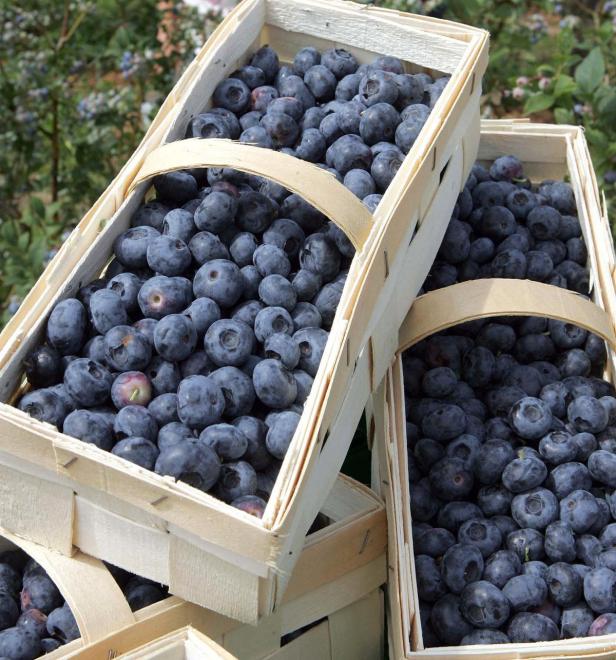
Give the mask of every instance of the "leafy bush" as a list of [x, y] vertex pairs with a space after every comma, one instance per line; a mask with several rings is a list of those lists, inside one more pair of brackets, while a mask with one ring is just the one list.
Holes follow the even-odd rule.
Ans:
[[73, 227], [138, 144], [149, 122], [183, 67], [192, 57], [206, 36], [208, 19], [216, 19], [216, 14], [199, 15], [195, 9], [179, 1], [137, 0], [27, 0], [19, 3], [5, 3], [0, 10], [1, 39], [0, 44], [0, 258], [0, 298], [4, 321], [35, 281], [66, 232]]
[[536, 121], [584, 125], [597, 172], [613, 209], [616, 202], [616, 52], [614, 45], [616, 34], [616, 2], [588, 1], [556, 2], [545, 0], [531, 3], [526, 0], [453, 0], [446, 2], [411, 0], [377, 0], [376, 4], [401, 10], [428, 13], [482, 27], [491, 33], [490, 62], [484, 85], [483, 111], [485, 116], [529, 116]]

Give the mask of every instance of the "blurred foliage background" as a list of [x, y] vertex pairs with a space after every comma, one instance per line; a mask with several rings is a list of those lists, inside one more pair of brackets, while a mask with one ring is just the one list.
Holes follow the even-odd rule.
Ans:
[[[158, 107], [182, 71], [224, 15], [232, 0], [25, 0], [0, 6], [0, 325], [16, 310], [22, 299], [65, 238], [139, 142]], [[611, 201], [616, 200], [616, 2], [497, 0], [360, 0], [361, 2], [450, 19], [485, 28], [491, 32], [491, 62], [484, 84], [483, 112], [485, 117], [528, 116], [535, 120], [584, 125], [601, 183]]]

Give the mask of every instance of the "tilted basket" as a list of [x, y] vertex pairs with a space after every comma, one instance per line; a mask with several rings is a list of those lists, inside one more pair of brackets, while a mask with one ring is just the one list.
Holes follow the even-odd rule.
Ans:
[[[154, 175], [188, 167], [227, 166], [265, 176], [298, 193], [342, 228], [357, 249], [315, 382], [262, 521], [258, 521], [185, 484], [148, 472], [105, 452], [64, 435], [6, 404], [0, 404], [0, 474], [4, 489], [0, 504], [0, 523], [18, 535], [68, 555], [78, 549], [169, 585], [172, 593], [235, 618], [254, 623], [279, 605], [307, 530], [331, 489], [375, 379], [371, 366], [377, 356], [392, 357], [395, 343], [370, 340], [384, 311], [397, 310], [395, 299], [400, 283], [416, 293], [428, 271], [447, 225], [447, 220], [477, 153], [481, 80], [487, 61], [487, 33], [444, 21], [362, 6], [340, 0], [244, 0], [217, 30], [165, 102], [146, 139], [64, 245], [0, 337], [0, 394], [3, 402], [11, 401], [23, 381], [22, 359], [41, 338], [51, 307], [99, 275], [108, 261], [114, 239], [127, 228]], [[373, 216], [353, 195], [325, 171], [286, 155], [226, 140], [183, 140], [188, 122], [199, 112], [219, 81], [247, 59], [255, 47], [268, 43], [286, 59], [302, 45], [344, 46], [362, 62], [385, 52], [405, 60], [409, 71], [425, 70], [452, 75], [421, 133]], [[410, 279], [401, 276], [408, 261], [416, 264]]]

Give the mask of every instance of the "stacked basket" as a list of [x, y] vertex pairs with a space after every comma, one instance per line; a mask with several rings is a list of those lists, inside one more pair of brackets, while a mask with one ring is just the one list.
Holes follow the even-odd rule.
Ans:
[[[403, 318], [395, 300], [403, 280], [410, 301], [421, 287], [445, 230], [449, 214], [474, 161], [479, 139], [479, 100], [487, 56], [487, 33], [447, 22], [356, 5], [340, 0], [244, 0], [220, 26], [168, 97], [144, 141], [52, 261], [0, 338], [0, 432], [2, 489], [0, 523], [10, 533], [68, 557], [82, 552], [168, 586], [171, 593], [212, 612], [174, 601], [143, 616], [114, 636], [75, 652], [86, 657], [109, 657], [148, 641], [154, 635], [191, 625], [242, 658], [295, 657], [308, 647], [313, 657], [376, 657], [380, 651], [381, 604], [377, 589], [385, 580], [383, 558], [385, 531], [380, 506], [356, 484], [336, 479], [370, 392], [380, 381], [375, 366], [395, 353], [393, 335], [377, 345], [373, 337], [382, 314], [392, 312], [391, 330]], [[356, 250], [321, 363], [262, 520], [246, 514], [180, 481], [160, 476], [67, 435], [11, 406], [27, 389], [23, 377], [23, 359], [41, 340], [52, 307], [100, 275], [108, 264], [114, 239], [126, 229], [155, 176], [177, 170], [226, 167], [264, 177], [298, 194], [342, 229]], [[268, 43], [288, 62], [300, 46], [345, 47], [363, 64], [382, 54], [398, 57], [408, 71], [451, 76], [418, 137], [373, 215], [328, 172], [288, 155], [226, 140], [183, 139], [191, 119], [207, 105], [218, 82]], [[335, 522], [303, 550], [306, 533], [320, 510]], [[289, 643], [277, 654], [282, 636], [318, 623]], [[194, 634], [183, 630], [168, 643], [188, 645]], [[256, 628], [241, 627], [230, 620], [260, 625]], [[406, 265], [415, 264], [409, 279]]]
[[[374, 443], [373, 486], [386, 500], [389, 528], [388, 621], [391, 656], [397, 658], [442, 658], [447, 657], [498, 658], [613, 657], [616, 642], [613, 634], [594, 637], [581, 637], [538, 643], [496, 644], [454, 647], [424, 640], [426, 622], [420, 614], [419, 589], [414, 557], [411, 512], [414, 482], [410, 482], [408, 456], [414, 441], [407, 442], [407, 413], [412, 403], [405, 391], [402, 356], [404, 351], [436, 333], [469, 322], [496, 317], [549, 317], [586, 330], [605, 340], [608, 355], [605, 380], [613, 382], [615, 336], [612, 240], [606, 216], [602, 212], [595, 178], [583, 133], [579, 128], [528, 124], [523, 122], [488, 122], [483, 123], [478, 161], [488, 163], [501, 156], [512, 154], [523, 162], [525, 173], [534, 181], [567, 178], [574, 192], [578, 215], [588, 255], [592, 301], [549, 284], [511, 279], [477, 279], [434, 290], [418, 298], [400, 326], [397, 353], [393, 363], [376, 365], [379, 375], [385, 375], [371, 402], [369, 409], [370, 426]], [[413, 301], [400, 298], [400, 303], [407, 308]]]

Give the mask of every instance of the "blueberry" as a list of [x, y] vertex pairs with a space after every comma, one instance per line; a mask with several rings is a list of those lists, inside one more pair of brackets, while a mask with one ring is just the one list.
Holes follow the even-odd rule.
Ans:
[[[79, 638], [81, 635], [74, 616], [67, 602], [65, 602], [61, 607], [57, 608], [50, 613], [46, 620], [46, 631], [49, 635], [58, 639], [64, 644]], [[39, 636], [43, 637], [46, 635], [42, 634]]]
[[54, 609], [62, 604], [62, 597], [56, 586], [45, 573], [40, 575], [31, 575], [24, 577], [23, 586], [20, 596], [21, 606], [22, 612], [26, 611], [33, 608], [39, 610], [45, 614], [49, 614]]
[[543, 561], [533, 560], [535, 561], [525, 561], [522, 565], [522, 574], [540, 578], [546, 580], [548, 567]]
[[265, 85], [265, 75], [262, 69], [251, 65], [245, 65], [232, 74], [233, 79], [238, 79], [244, 82], [251, 90], [257, 87]]
[[179, 366], [174, 363], [166, 361], [158, 356], [154, 356], [152, 360], [145, 370], [145, 373], [151, 383], [153, 392], [155, 396], [166, 393], [175, 392], [181, 379], [181, 372]]
[[544, 529], [558, 518], [558, 501], [552, 492], [544, 488], [535, 488], [518, 495], [513, 498], [511, 510], [513, 518], [522, 528]]
[[315, 377], [322, 357], [324, 352], [328, 337], [328, 333], [324, 330], [310, 327], [301, 329], [294, 333], [293, 337], [299, 348], [300, 353], [299, 366], [302, 370], [307, 372], [311, 377]]
[[195, 275], [193, 286], [196, 297], [206, 297], [210, 298], [221, 307], [228, 308], [237, 303], [243, 293], [244, 283], [241, 272], [236, 264], [224, 259], [215, 259], [202, 265]]
[[300, 415], [294, 412], [288, 411], [284, 411], [276, 415], [277, 416], [269, 427], [266, 438], [266, 445], [269, 453], [279, 460], [283, 459], [291, 442], [300, 419]]
[[460, 645], [476, 645], [499, 644], [505, 644], [510, 643], [510, 641], [506, 634], [498, 630], [484, 629], [477, 629], [460, 640]]
[[616, 489], [616, 454], [600, 449], [590, 454], [587, 464], [590, 474], [594, 479], [602, 484]]
[[506, 542], [507, 549], [514, 551], [523, 562], [541, 560], [544, 556], [544, 544], [543, 535], [535, 529], [529, 528], [525, 528], [512, 531], [507, 535]]
[[49, 386], [59, 382], [62, 378], [62, 370], [60, 354], [54, 349], [48, 346], [44, 345], [36, 348], [30, 352], [24, 360], [24, 366], [27, 378], [29, 382], [33, 387], [38, 388]]
[[561, 634], [561, 638], [565, 639], [588, 636], [590, 628], [595, 616], [585, 603], [580, 602], [571, 606], [563, 608], [560, 628]]
[[261, 301], [255, 300], [248, 300], [234, 308], [231, 318], [236, 321], [240, 321], [254, 329], [256, 318], [260, 311], [264, 309], [265, 305]]
[[446, 594], [435, 603], [430, 614], [430, 623], [440, 642], [444, 645], [458, 645], [462, 639], [473, 631], [473, 627], [462, 614], [462, 606], [461, 599], [457, 596], [453, 594]]
[[272, 48], [266, 45], [257, 50], [251, 57], [249, 64], [262, 70], [267, 82], [273, 82], [280, 67], [278, 56]]
[[340, 80], [347, 76], [355, 73], [359, 65], [355, 57], [350, 53], [344, 49], [338, 48], [333, 48], [324, 51], [321, 58], [321, 64], [325, 66]]
[[[144, 316], [154, 319], [160, 319], [168, 314], [181, 312], [190, 302], [187, 298], [184, 288], [177, 279], [162, 276], [157, 276], [147, 280], [142, 286], [138, 295], [138, 304]], [[126, 317], [122, 320], [112, 319], [111, 323], [104, 322], [104, 329], [96, 328], [101, 332], [105, 332], [112, 327], [126, 323]], [[114, 292], [110, 292], [116, 297], [109, 301], [111, 309], [116, 309], [112, 306], [122, 300]]]
[[557, 625], [549, 618], [539, 613], [520, 612], [513, 617], [510, 622], [507, 629], [507, 635], [513, 643], [537, 642], [546, 641], [553, 641], [559, 638]]
[[503, 588], [503, 593], [510, 603], [512, 610], [517, 612], [526, 610], [532, 607], [538, 607], [546, 598], [548, 594], [548, 588], [545, 580], [539, 577], [524, 574], [515, 576], [509, 579]]
[[497, 628], [504, 624], [509, 617], [510, 609], [509, 602], [501, 590], [493, 584], [483, 579], [466, 586], [461, 595], [461, 610], [468, 621], [477, 628]]
[[289, 75], [278, 82], [278, 89], [281, 97], [292, 97], [301, 102], [304, 109], [305, 110], [314, 106], [316, 102], [315, 98], [301, 77], [294, 75]]
[[219, 478], [216, 487], [216, 493], [219, 498], [226, 502], [230, 503], [240, 497], [256, 494], [257, 486], [257, 480], [255, 471], [250, 464], [244, 461], [225, 463], [221, 466]]
[[159, 199], [181, 204], [198, 197], [198, 186], [194, 177], [186, 172], [182, 171], [175, 171], [169, 173], [160, 175], [154, 178], [153, 184]]
[[454, 536], [450, 531], [443, 528], [431, 528], [420, 534], [414, 540], [414, 550], [417, 555], [427, 555], [436, 558], [441, 557], [452, 546], [457, 542]]
[[488, 557], [501, 547], [502, 536], [498, 527], [488, 519], [472, 519], [463, 522], [458, 531], [458, 542], [461, 544], [467, 544], [476, 546], [480, 551], [484, 559]]
[[150, 381], [144, 373], [137, 371], [129, 371], [119, 374], [115, 379], [111, 388], [111, 398], [116, 408], [120, 409], [126, 406], [133, 404], [143, 406], [147, 406], [152, 397], [152, 387]]
[[375, 156], [371, 165], [370, 172], [380, 192], [385, 192], [396, 175], [402, 164], [403, 160], [397, 152], [393, 150], [389, 150], [380, 153]]
[[418, 554], [415, 558], [415, 568], [417, 580], [417, 587], [419, 596], [424, 602], [434, 603], [448, 592], [444, 583], [436, 561], [430, 556]]
[[533, 397], [526, 397], [515, 403], [510, 412], [510, 423], [519, 436], [525, 439], [538, 439], [545, 435], [549, 430], [552, 423], [552, 414], [550, 408], [543, 400]]
[[603, 549], [601, 542], [594, 536], [590, 534], [581, 534], [576, 539], [576, 548], [577, 558], [584, 564], [590, 567], [594, 567], [598, 565], [598, 559]]
[[393, 142], [397, 133], [396, 129], [400, 123], [400, 116], [394, 107], [388, 103], [378, 103], [373, 105], [361, 113], [361, 118], [359, 124], [359, 133], [361, 137], [366, 144], [371, 146], [380, 142]]
[[0, 633], [0, 656], [4, 658], [10, 658], [13, 660], [32, 660], [41, 656], [41, 643], [38, 637], [22, 627], [5, 627]]
[[569, 524], [575, 533], [582, 534], [586, 532], [592, 527], [600, 513], [599, 507], [593, 495], [587, 491], [579, 489], [573, 491], [560, 501], [560, 519]]
[[605, 429], [608, 423], [608, 414], [605, 409], [597, 399], [591, 396], [586, 396], [582, 395], [574, 399], [569, 405], [567, 411], [567, 416], [569, 421], [575, 428], [579, 432], [584, 432], [597, 433]]
[[446, 450], [446, 456], [453, 458], [458, 458], [462, 460], [466, 469], [470, 472], [472, 472], [475, 461], [481, 450], [481, 443], [475, 436], [468, 434], [463, 434], [448, 444]]
[[295, 403], [304, 404], [310, 393], [314, 380], [311, 375], [300, 369], [295, 369], [293, 372], [293, 377], [297, 386], [297, 395], [295, 398]]
[[251, 410], [255, 401], [255, 390], [250, 376], [237, 368], [232, 366], [227, 366], [217, 369], [208, 377], [215, 382], [221, 390], [224, 400], [224, 415], [232, 419], [239, 416], [248, 414]]
[[323, 327], [330, 329], [335, 318], [337, 308], [342, 296], [346, 280], [346, 273], [341, 277], [337, 278], [336, 280], [325, 285], [318, 294], [314, 297], [312, 301], [321, 316]]
[[199, 436], [199, 441], [214, 450], [222, 461], [231, 461], [236, 460], [244, 456], [248, 447], [248, 439], [241, 430], [229, 424], [215, 424], [204, 429]]
[[87, 318], [86, 311], [82, 303], [75, 298], [68, 298], [57, 304], [52, 311], [47, 323], [47, 342], [62, 355], [78, 354], [83, 346], [87, 325]]
[[487, 558], [484, 568], [482, 579], [487, 581], [493, 584], [500, 589], [512, 578], [520, 574], [521, 570], [521, 564], [520, 560], [516, 554], [509, 550], [499, 550]]
[[171, 476], [177, 480], [185, 482], [194, 487], [204, 491], [210, 490], [218, 480], [221, 470], [220, 462], [215, 452], [208, 447], [196, 442], [179, 442], [161, 449], [154, 468], [157, 474]]
[[238, 202], [236, 198], [227, 193], [214, 191], [205, 197], [194, 214], [194, 222], [198, 229], [216, 234], [233, 224], [238, 208]]
[[322, 324], [322, 318], [318, 309], [313, 304], [306, 302], [299, 302], [292, 311], [291, 315], [295, 328], [298, 330], [305, 328], [319, 328]]
[[438, 518], [437, 522], [438, 526], [447, 529], [452, 532], [457, 534], [459, 528], [461, 524], [470, 519], [484, 517], [481, 510], [475, 503], [459, 501], [457, 502], [447, 502], [438, 512]]
[[525, 458], [517, 458], [507, 464], [502, 474], [502, 479], [504, 486], [514, 493], [521, 493], [536, 487], [543, 483], [547, 475], [547, 468], [541, 460], [531, 457]]
[[151, 440], [141, 437], [128, 437], [121, 440], [115, 445], [111, 451], [114, 455], [118, 456], [149, 470], [153, 469], [157, 458], [159, 454], [158, 448]]
[[467, 418], [465, 413], [459, 406], [444, 403], [439, 405], [431, 412], [426, 415], [422, 421], [422, 430], [426, 437], [429, 437], [441, 442], [445, 442], [465, 432]]
[[413, 520], [418, 521], [426, 521], [431, 519], [438, 513], [441, 504], [432, 491], [428, 478], [420, 480], [413, 485], [413, 493], [411, 497], [411, 512]]
[[441, 567], [441, 572], [444, 580], [451, 592], [460, 594], [465, 586], [480, 579], [483, 572], [484, 564], [483, 558], [479, 549], [474, 545], [459, 543], [450, 547], [442, 558]]
[[250, 94], [251, 90], [243, 80], [231, 77], [223, 80], [217, 85], [214, 91], [212, 99], [215, 105], [229, 110], [236, 114], [241, 114], [248, 106], [250, 102]]
[[483, 387], [489, 384], [492, 378], [495, 364], [494, 355], [486, 348], [482, 346], [476, 346], [465, 354], [462, 363], [462, 374], [466, 382], [472, 387]]
[[76, 410], [69, 414], [64, 421], [63, 430], [65, 434], [95, 445], [106, 450], [110, 450], [113, 445], [112, 428], [103, 417], [97, 413], [87, 410]]
[[593, 611], [600, 614], [610, 612], [614, 612], [616, 608], [616, 573], [610, 569], [605, 567], [594, 568], [584, 577], [583, 586], [584, 597], [587, 603]]
[[294, 69], [297, 74], [303, 76], [311, 67], [321, 63], [321, 55], [317, 49], [310, 47], [305, 47], [298, 51], [294, 57], [293, 66]]
[[[170, 209], [170, 208], [156, 199], [140, 206], [132, 217], [131, 224], [134, 227], [140, 227], [144, 226], [153, 228], [160, 232], [162, 228], [163, 219]], [[142, 253], [144, 261], [142, 265], [145, 265], [145, 248]], [[117, 257], [116, 247], [118, 240], [114, 244], [114, 252]], [[136, 234], [135, 238], [140, 235], [144, 237], [148, 234]]]
[[140, 405], [129, 405], [121, 409], [114, 421], [114, 431], [117, 438], [139, 437], [148, 439], [152, 441], [156, 440], [158, 433], [158, 425], [148, 409]]
[[119, 325], [106, 332], [104, 339], [104, 345], [105, 361], [108, 366], [118, 371], [138, 371], [144, 369], [150, 361], [152, 356], [152, 347], [147, 337], [133, 327], [125, 325]]
[[369, 107], [379, 103], [384, 103], [393, 105], [397, 102], [399, 94], [398, 88], [394, 81], [392, 76], [385, 72], [380, 70], [374, 70], [363, 77], [359, 84], [358, 93], [359, 100], [365, 105]]
[[195, 433], [189, 428], [183, 424], [177, 421], [173, 421], [161, 427], [158, 433], [157, 442], [160, 452], [174, 445], [189, 442], [195, 442], [196, 440]]
[[243, 297], [249, 300], [257, 297], [258, 293], [258, 287], [263, 277], [259, 273], [256, 267], [252, 265], [241, 267], [241, 275], [243, 282], [244, 289], [243, 293]]
[[486, 516], [501, 515], [505, 515], [509, 513], [513, 496], [511, 492], [501, 485], [482, 486], [477, 493], [477, 502]]
[[256, 366], [253, 375], [253, 382], [257, 396], [263, 403], [271, 408], [282, 409], [289, 407], [294, 401], [297, 395], [297, 385], [291, 373], [282, 363], [277, 360], [271, 359], [265, 359]]
[[177, 393], [178, 401], [178, 415], [181, 421], [188, 426], [199, 430], [220, 420], [225, 406], [225, 400], [222, 391], [211, 376], [207, 377], [198, 375], [188, 377], [180, 382]]
[[191, 321], [197, 334], [198, 338], [203, 337], [208, 329], [213, 323], [221, 318], [221, 312], [219, 307], [212, 299], [205, 297], [196, 298], [182, 313]]
[[326, 161], [329, 166], [334, 168], [344, 177], [351, 169], [361, 169], [368, 170], [372, 162], [372, 154], [369, 148], [358, 135], [343, 135], [331, 144], [326, 153]]
[[112, 382], [111, 373], [101, 364], [85, 358], [79, 358], [70, 363], [64, 374], [64, 384], [70, 396], [83, 406], [93, 406], [102, 404], [109, 398]]
[[267, 504], [265, 500], [255, 495], [245, 495], [234, 499], [231, 503], [231, 506], [258, 518], [262, 518], [264, 514]]
[[294, 327], [293, 321], [287, 310], [281, 307], [268, 307], [263, 309], [257, 314], [254, 324], [254, 332], [256, 337], [259, 342], [263, 343], [270, 335], [281, 332], [292, 335]]
[[177, 414], [177, 395], [174, 393], [166, 393], [156, 397], [148, 404], [148, 410], [160, 428], [172, 422], [179, 422], [179, 418]]
[[222, 319], [214, 322], [206, 332], [204, 342], [205, 350], [209, 358], [218, 366], [241, 366], [248, 358], [252, 351], [255, 339], [254, 334], [250, 326], [241, 321], [232, 319]]

